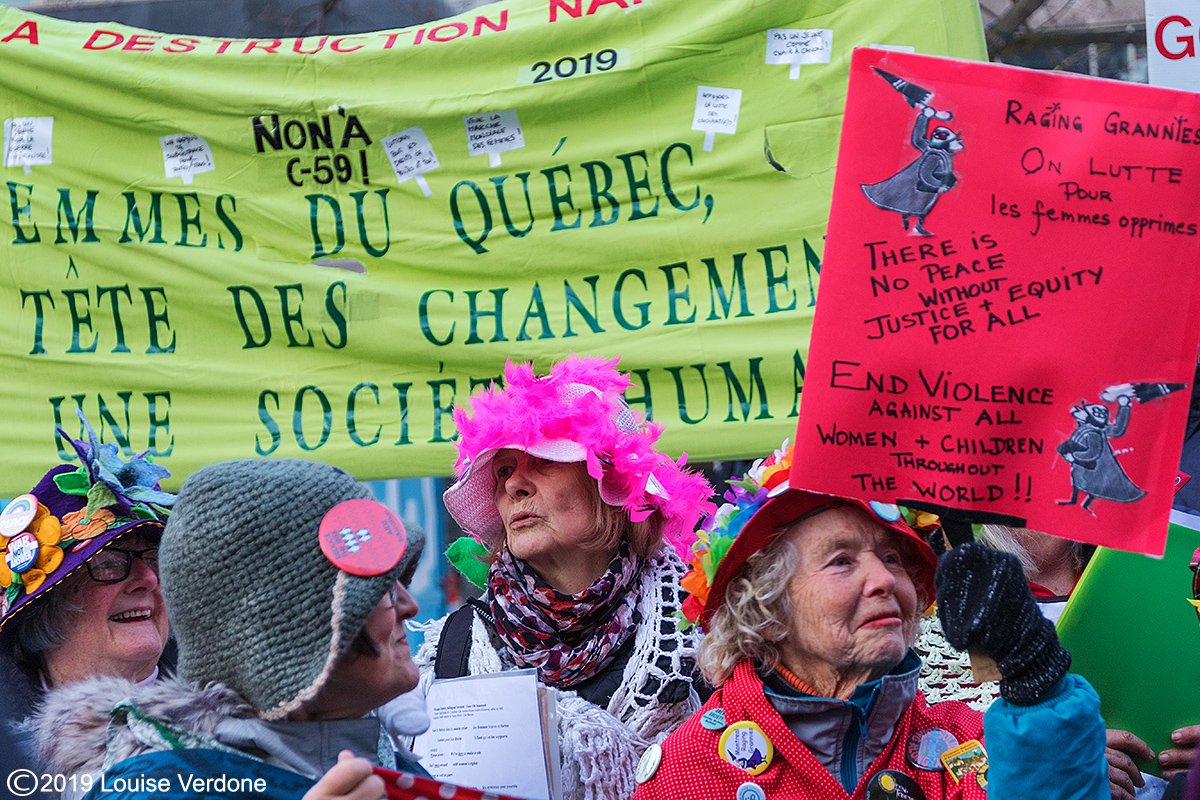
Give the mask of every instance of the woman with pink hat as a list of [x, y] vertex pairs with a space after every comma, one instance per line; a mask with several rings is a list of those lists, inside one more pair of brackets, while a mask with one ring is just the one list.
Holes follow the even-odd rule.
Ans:
[[[651, 744], [638, 764], [636, 800], [707, 800], [711, 798], [821, 800], [980, 800], [986, 797], [1097, 800], [1109, 795], [1104, 730], [1096, 695], [1083, 679], [1068, 672], [1070, 657], [1035, 606], [1015, 558], [972, 543], [955, 549], [938, 566], [934, 553], [897, 506], [792, 489], [787, 481], [793, 452], [785, 447], [758, 463], [726, 495], [727, 501], [694, 543], [691, 573], [684, 577], [684, 615], [704, 627], [699, 666], [717, 690], [704, 707], [661, 744]], [[993, 658], [1001, 676], [1001, 696], [986, 716], [957, 701], [929, 705], [916, 686], [921, 662], [911, 650], [920, 618], [936, 596], [939, 613], [951, 644]]]
[[530, 364], [507, 364], [503, 383], [473, 397], [469, 411], [456, 409], [455, 419], [459, 430], [457, 480], [443, 495], [447, 509], [471, 538], [450, 550], [453, 563], [486, 590], [482, 598], [430, 626], [417, 657], [424, 681], [534, 667], [541, 682], [563, 690], [558, 705], [563, 798], [626, 798], [633, 792], [633, 769], [644, 746], [678, 726], [700, 705], [693, 686], [694, 635], [679, 628], [681, 562], [675, 544], [691, 537], [702, 515], [709, 511], [711, 488], [704, 478], [656, 450], [660, 428], [639, 421], [621, 398], [630, 381], [615, 368], [616, 361], [571, 356], [538, 377]]

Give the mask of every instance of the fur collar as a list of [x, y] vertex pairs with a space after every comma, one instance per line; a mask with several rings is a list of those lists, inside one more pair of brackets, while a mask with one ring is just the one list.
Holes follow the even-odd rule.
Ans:
[[125, 678], [97, 677], [65, 686], [48, 692], [32, 723], [36, 747], [47, 772], [66, 774], [100, 771], [108, 750], [112, 763], [158, 749], [139, 737], [127, 726], [110, 725], [110, 712], [123, 701], [132, 700], [146, 715], [162, 720], [179, 729], [209, 737], [219, 723], [230, 718], [254, 718], [253, 708], [230, 688], [216, 683], [201, 686], [171, 678], [141, 688]]

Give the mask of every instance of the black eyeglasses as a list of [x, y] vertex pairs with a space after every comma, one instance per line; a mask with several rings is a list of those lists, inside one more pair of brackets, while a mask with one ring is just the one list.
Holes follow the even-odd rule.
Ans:
[[86, 562], [87, 571], [93, 581], [104, 584], [115, 583], [125, 580], [130, 574], [134, 558], [140, 558], [156, 575], [158, 571], [158, 548], [149, 548], [141, 550], [128, 550], [112, 547], [108, 547], [98, 553]]

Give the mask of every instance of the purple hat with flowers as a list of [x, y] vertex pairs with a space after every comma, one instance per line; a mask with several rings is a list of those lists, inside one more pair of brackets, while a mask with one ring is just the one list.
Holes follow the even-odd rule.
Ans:
[[91, 424], [80, 413], [89, 441], [72, 440], [59, 428], [58, 433], [71, 441], [82, 465], [60, 464], [46, 473], [31, 492], [12, 499], [0, 514], [0, 632], [15, 615], [54, 587], [122, 535], [137, 530], [155, 536], [159, 535], [176, 496], [159, 488], [159, 482], [170, 475], [166, 469], [153, 463], [145, 452], [124, 461], [116, 444], [101, 444]]

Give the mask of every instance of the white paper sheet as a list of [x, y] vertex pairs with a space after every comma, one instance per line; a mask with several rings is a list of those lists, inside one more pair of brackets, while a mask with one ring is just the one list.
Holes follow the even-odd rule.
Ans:
[[516, 110], [497, 111], [464, 117], [464, 125], [467, 137], [469, 157], [484, 154], [489, 155], [489, 163], [493, 168], [500, 165], [500, 153], [525, 147], [523, 132]]
[[4, 167], [23, 166], [27, 175], [31, 172], [30, 167], [36, 165], [47, 165], [52, 163], [52, 149], [53, 117], [17, 117], [4, 120]]
[[766, 64], [791, 64], [790, 78], [794, 80], [799, 78], [801, 64], [829, 64], [832, 50], [832, 29], [769, 29], [767, 33]]
[[215, 163], [210, 146], [204, 138], [195, 134], [181, 133], [168, 136], [160, 137], [160, 144], [163, 154], [165, 174], [167, 178], [180, 177], [185, 185], [192, 184], [194, 175], [215, 170]]
[[742, 93], [741, 89], [720, 88], [698, 85], [692, 129], [706, 133], [703, 150], [707, 152], [712, 151], [716, 133], [735, 134], [737, 129]]
[[396, 175], [398, 182], [402, 183], [413, 178], [425, 196], [431, 196], [431, 189], [424, 178], [424, 174], [438, 168], [439, 164], [436, 154], [427, 136], [421, 127], [411, 127], [403, 131], [384, 138], [381, 142]]
[[435, 778], [464, 786], [536, 800], [552, 800], [558, 793], [552, 791], [546, 763], [546, 749], [538, 697], [536, 670], [518, 670], [489, 675], [433, 681], [426, 696], [431, 723], [429, 730], [415, 740], [414, 751], [423, 765]]

